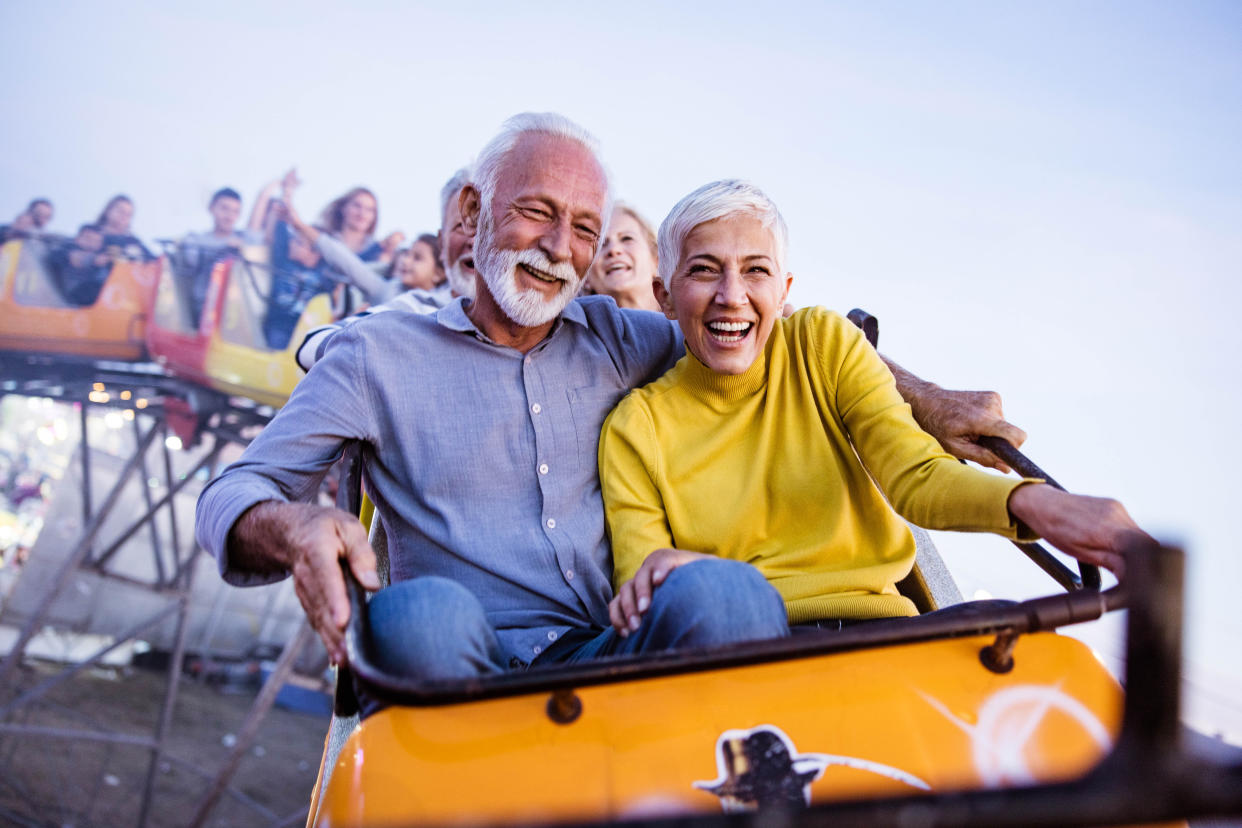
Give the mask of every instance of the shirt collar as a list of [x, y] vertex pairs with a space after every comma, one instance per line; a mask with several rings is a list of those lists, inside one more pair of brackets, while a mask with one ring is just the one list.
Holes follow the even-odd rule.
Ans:
[[[458, 297], [433, 314], [440, 325], [454, 331], [474, 333], [483, 336], [467, 315], [464, 306], [464, 297]], [[562, 320], [567, 320], [588, 328], [586, 316], [579, 299], [573, 299], [562, 312], [550, 335], [555, 334]]]

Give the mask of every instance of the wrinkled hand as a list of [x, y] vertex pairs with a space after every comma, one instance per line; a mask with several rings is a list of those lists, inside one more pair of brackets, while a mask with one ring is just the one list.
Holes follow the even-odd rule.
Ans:
[[1111, 571], [1120, 579], [1124, 573], [1123, 551], [1136, 541], [1155, 543], [1132, 519], [1122, 504], [1115, 500], [1067, 493], [1046, 484], [1026, 484], [1018, 487], [1009, 498], [1009, 511], [1016, 518], [1055, 547], [1083, 562], [1103, 567]]
[[642, 616], [650, 606], [655, 588], [662, 584], [671, 572], [678, 567], [695, 560], [711, 557], [705, 554], [669, 548], [662, 548], [651, 553], [643, 562], [633, 578], [622, 585], [609, 605], [609, 615], [612, 625], [623, 638], [639, 628]]
[[1001, 459], [977, 442], [980, 436], [989, 435], [1007, 439], [1016, 449], [1026, 441], [1027, 433], [1004, 420], [1000, 395], [990, 391], [959, 391], [947, 390], [931, 384], [926, 385], [913, 399], [907, 397], [915, 417], [924, 430], [937, 439], [945, 450], [955, 456], [1008, 473], [1010, 469]]
[[354, 575], [365, 588], [376, 591], [380, 585], [376, 569], [376, 559], [364, 529], [356, 517], [339, 509], [309, 504], [268, 501], [249, 509], [236, 524], [230, 536], [230, 558], [260, 556], [270, 564], [279, 564], [292, 573], [297, 595], [312, 626], [320, 636], [334, 664], [346, 662], [344, 631], [350, 616], [350, 607], [339, 559], [347, 559]]

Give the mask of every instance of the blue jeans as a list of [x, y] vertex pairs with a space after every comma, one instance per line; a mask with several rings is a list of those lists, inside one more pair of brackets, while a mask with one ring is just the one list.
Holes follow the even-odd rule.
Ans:
[[[539, 658], [537, 664], [574, 663], [610, 655], [633, 655], [677, 648], [709, 648], [744, 641], [788, 636], [789, 631], [784, 603], [774, 588], [751, 565], [723, 559], [698, 560], [675, 569], [656, 591], [638, 630], [623, 638], [610, 626], [574, 647], [552, 649]], [[369, 627], [375, 663], [390, 674], [422, 679], [462, 679], [505, 672], [510, 668], [483, 608], [475, 596], [457, 582], [441, 577], [423, 577], [397, 583], [375, 594], [368, 605]], [[363, 687], [363, 709], [367, 715], [379, 706], [368, 700]]]

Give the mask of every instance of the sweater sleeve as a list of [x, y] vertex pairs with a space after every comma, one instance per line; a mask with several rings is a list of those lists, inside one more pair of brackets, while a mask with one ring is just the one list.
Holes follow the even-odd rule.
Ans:
[[599, 472], [607, 525], [613, 553], [613, 586], [617, 588], [633, 577], [645, 558], [656, 549], [673, 546], [673, 539], [665, 514], [663, 501], [656, 483], [654, 464], [658, 455], [650, 417], [638, 398], [632, 394], [625, 398], [605, 421], [599, 444]]
[[321, 480], [348, 440], [374, 440], [377, 429], [374, 413], [375, 406], [368, 392], [371, 386], [361, 345], [351, 330], [339, 336], [342, 341], [297, 385], [286, 404], [245, 450], [241, 457], [205, 487], [199, 497], [196, 510], [196, 536], [199, 543], [216, 558], [222, 578], [231, 584], [245, 586], [277, 581], [280, 576], [267, 576], [241, 570], [231, 564], [227, 554], [228, 535], [234, 523], [249, 507], [266, 500], [313, 502]]
[[812, 338], [826, 344], [822, 364], [835, 395], [836, 409], [862, 461], [895, 510], [906, 519], [924, 528], [966, 531], [989, 531], [1011, 538], [1017, 537], [1018, 526], [1008, 511], [1008, 495], [1025, 481], [993, 474], [966, 466], [945, 452], [935, 440], [918, 426], [907, 403], [898, 394], [892, 375], [861, 332], [837, 314], [828, 315], [825, 336]]

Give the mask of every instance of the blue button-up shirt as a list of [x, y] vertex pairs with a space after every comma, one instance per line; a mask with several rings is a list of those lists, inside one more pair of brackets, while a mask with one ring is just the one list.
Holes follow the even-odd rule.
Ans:
[[525, 354], [487, 339], [467, 317], [460, 300], [426, 317], [407, 313], [377, 314], [343, 330], [272, 421], [233, 465], [203, 491], [197, 507], [197, 532], [200, 543], [217, 557], [223, 577], [233, 584], [257, 584], [273, 579], [231, 568], [225, 551], [229, 529], [245, 510], [261, 500], [309, 500], [346, 439], [363, 442], [364, 483], [387, 532], [393, 582], [427, 574], [452, 578], [479, 597], [507, 655], [528, 663], [570, 628], [607, 627], [612, 568], [597, 474], [597, 441], [604, 418], [628, 390], [656, 379], [684, 353], [676, 327], [656, 313], [618, 309], [610, 298], [590, 297], [571, 302], [545, 339]]

